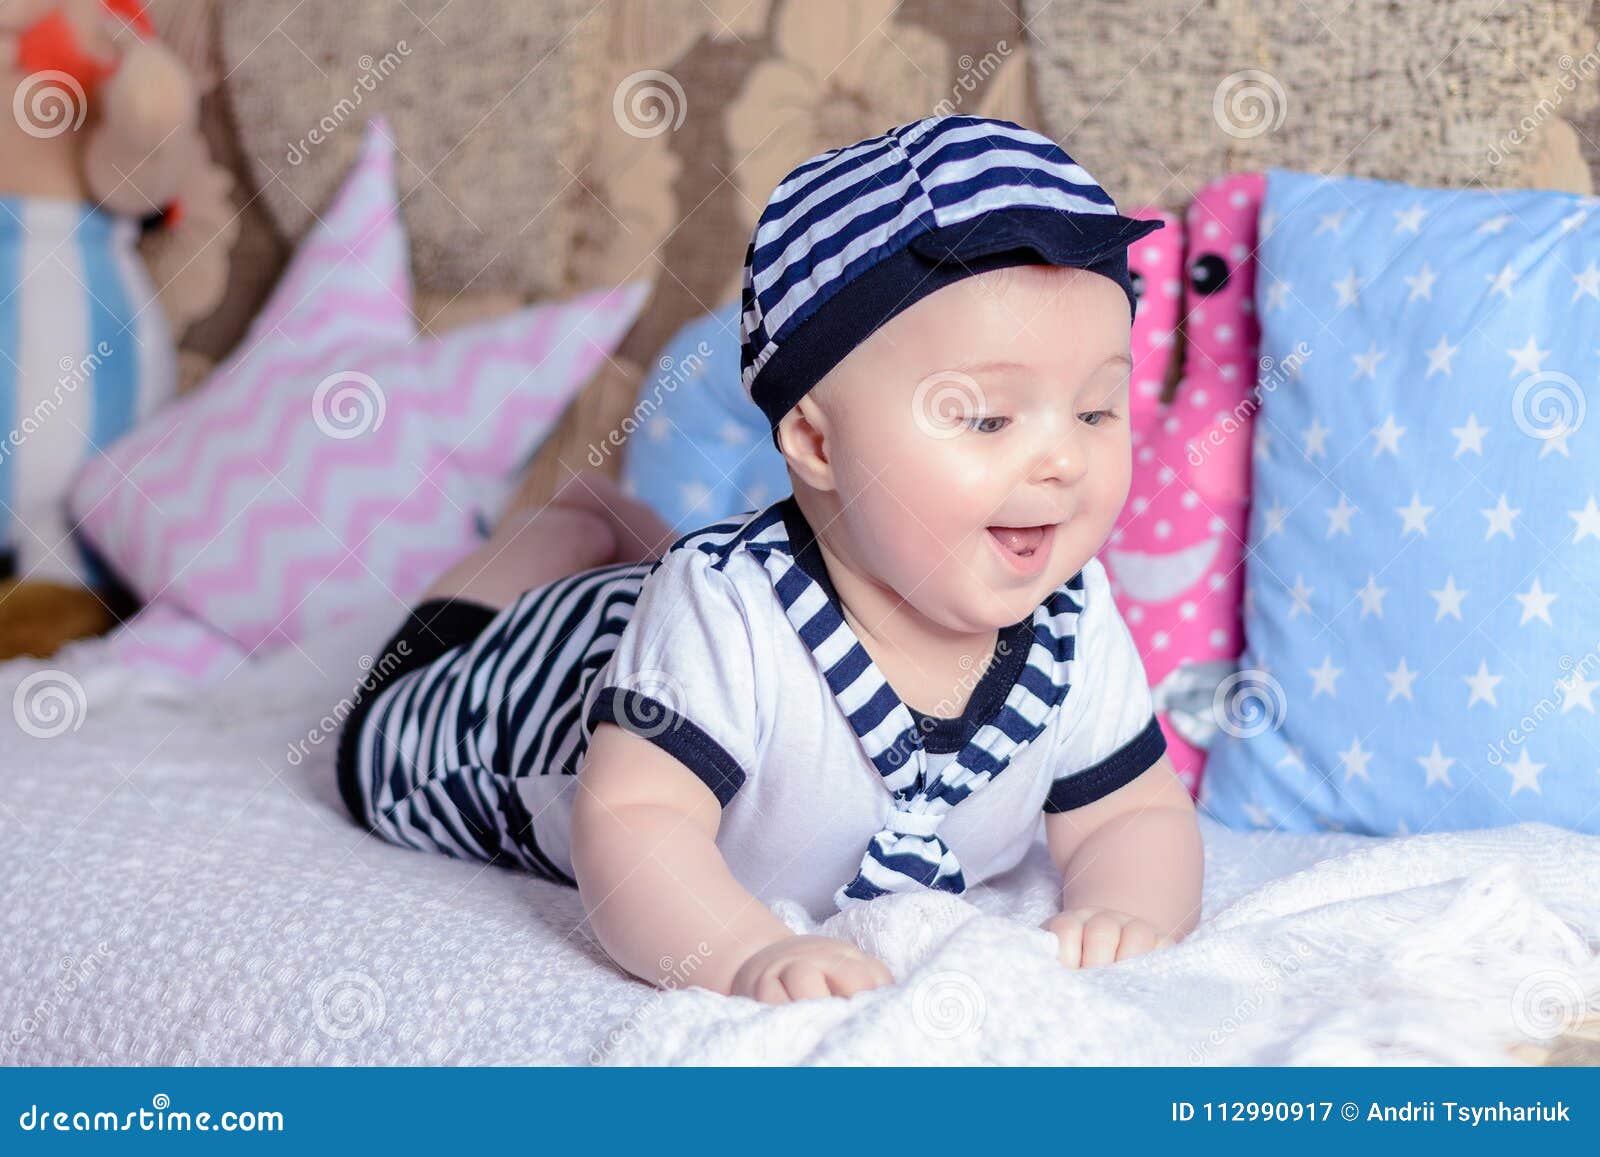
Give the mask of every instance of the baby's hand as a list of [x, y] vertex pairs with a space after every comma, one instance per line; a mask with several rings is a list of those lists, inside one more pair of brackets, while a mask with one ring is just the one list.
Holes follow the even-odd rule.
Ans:
[[1170, 946], [1174, 941], [1160, 935], [1143, 919], [1110, 908], [1082, 907], [1059, 913], [1040, 925], [1057, 936], [1061, 963], [1068, 968], [1086, 968], [1128, 959], [1156, 948]]
[[835, 938], [812, 935], [797, 935], [784, 938], [752, 954], [737, 970], [731, 984], [730, 995], [745, 996], [770, 1004], [783, 1004], [806, 998], [850, 995], [894, 982], [894, 977], [881, 961]]

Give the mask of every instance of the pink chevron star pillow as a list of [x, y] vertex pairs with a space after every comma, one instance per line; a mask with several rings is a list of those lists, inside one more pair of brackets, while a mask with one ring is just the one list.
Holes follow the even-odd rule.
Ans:
[[531, 309], [434, 337], [419, 337], [413, 319], [407, 245], [395, 193], [394, 149], [384, 123], [370, 123], [358, 160], [328, 212], [306, 239], [241, 346], [201, 388], [162, 410], [83, 468], [70, 495], [71, 511], [89, 540], [137, 593], [222, 632], [245, 650], [296, 641], [354, 615], [389, 605], [397, 621], [426, 584], [480, 541], [477, 518], [504, 493], [566, 405], [625, 333], [649, 292], [644, 281]]

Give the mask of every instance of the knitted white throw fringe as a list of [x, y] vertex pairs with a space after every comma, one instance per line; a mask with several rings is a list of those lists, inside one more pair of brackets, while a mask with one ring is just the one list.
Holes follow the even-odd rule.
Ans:
[[[1508, 1046], [1549, 1041], [1600, 1008], [1600, 840], [1541, 825], [1391, 839], [1235, 833], [1208, 822], [1204, 924], [1177, 947], [1109, 967], [1071, 972], [1056, 963], [1052, 937], [1037, 927], [1058, 899], [1042, 843], [1016, 871], [960, 896], [933, 893], [890, 896], [834, 916], [821, 927], [886, 960], [898, 983], [857, 997], [770, 1007], [692, 987], [694, 961], [679, 962], [684, 987], [661, 993], [619, 973], [590, 940], [575, 892], [513, 872], [390, 847], [356, 830], [339, 805], [332, 768], [334, 712], [399, 619], [398, 612], [352, 623], [305, 646], [260, 657], [203, 693], [109, 664], [99, 640], [76, 644], [50, 662], [23, 660], [0, 667], [0, 686], [19, 723], [0, 732], [6, 791], [0, 819], [0, 1063], [11, 1064], [962, 1064], [1516, 1064]], [[795, 930], [814, 930], [795, 905], [778, 908]]]

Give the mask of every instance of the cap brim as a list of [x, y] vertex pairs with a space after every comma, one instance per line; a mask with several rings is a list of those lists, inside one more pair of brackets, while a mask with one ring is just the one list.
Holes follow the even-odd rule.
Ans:
[[1017, 250], [1032, 250], [1038, 263], [1089, 268], [1165, 225], [1161, 220], [1128, 217], [1118, 213], [1094, 214], [1035, 208], [1007, 208], [988, 212], [972, 219], [922, 233], [909, 242], [909, 248], [932, 263], [967, 262]]

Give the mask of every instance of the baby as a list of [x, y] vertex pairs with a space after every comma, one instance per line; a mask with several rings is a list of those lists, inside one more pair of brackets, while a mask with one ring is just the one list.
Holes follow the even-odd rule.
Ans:
[[1018, 864], [1043, 829], [1062, 882], [1061, 912], [1046, 922], [1070, 968], [1121, 961], [1183, 937], [1198, 921], [1203, 856], [1192, 801], [1169, 764], [1142, 664], [1096, 557], [1130, 491], [1130, 285], [1127, 245], [1161, 225], [1122, 216], [1094, 179], [1049, 139], [1005, 121], [954, 115], [920, 120], [801, 163], [773, 191], [745, 254], [742, 329], [744, 387], [769, 421], [794, 489], [781, 500], [674, 540], [646, 508], [595, 473], [576, 476], [560, 500], [539, 512], [516, 506], [484, 548], [441, 577], [390, 644], [383, 681], [362, 689], [340, 739], [339, 785], [353, 817], [400, 845], [516, 865], [577, 888], [598, 942], [629, 973], [668, 987], [686, 983], [772, 1003], [857, 992], [894, 981], [884, 963], [832, 937], [795, 935], [766, 905], [781, 896], [817, 917], [894, 892], [963, 891]]

